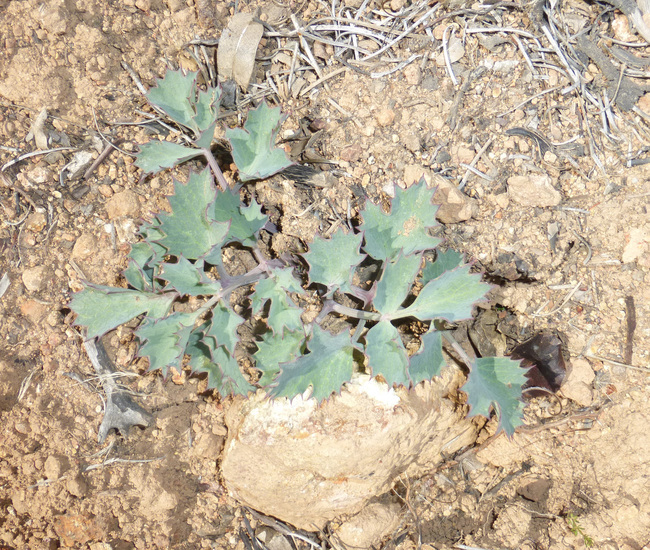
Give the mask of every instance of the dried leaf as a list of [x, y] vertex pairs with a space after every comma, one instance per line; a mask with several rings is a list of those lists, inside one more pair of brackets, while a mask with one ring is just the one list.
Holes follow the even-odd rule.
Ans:
[[263, 33], [263, 26], [253, 20], [253, 15], [249, 13], [239, 13], [233, 16], [220, 38], [217, 54], [218, 69], [220, 77], [225, 80], [232, 79], [245, 91], [247, 90], [252, 76], [255, 63], [256, 52]]

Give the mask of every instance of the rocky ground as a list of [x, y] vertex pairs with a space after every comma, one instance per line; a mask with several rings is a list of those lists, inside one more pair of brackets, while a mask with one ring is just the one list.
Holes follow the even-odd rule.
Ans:
[[[650, 492], [648, 386], [650, 339], [650, 164], [644, 164], [650, 141], [650, 95], [644, 93], [644, 68], [612, 84], [607, 65], [585, 53], [582, 77], [589, 93], [604, 99], [601, 110], [574, 89], [547, 41], [540, 44], [547, 64], [531, 66], [522, 52], [523, 31], [541, 36], [527, 9], [505, 3], [486, 14], [476, 6], [443, 5], [422, 27], [399, 26], [399, 17], [415, 22], [414, 5], [394, 0], [384, 6], [369, 4], [403, 39], [386, 51], [408, 65], [376, 57], [377, 65], [339, 64], [326, 44], [312, 48], [321, 76], [301, 59], [300, 85], [288, 86], [292, 57], [303, 45], [287, 34], [268, 32], [260, 47], [250, 96], [279, 104], [288, 116], [280, 135], [287, 137], [308, 126], [311, 139], [300, 151], [303, 159], [331, 161], [319, 185], [280, 178], [254, 187], [267, 210], [280, 216], [283, 234], [309, 242], [320, 224], [343, 218], [365, 198], [389, 198], [395, 186], [407, 186], [422, 177], [448, 179], [450, 215], [440, 228], [450, 247], [466, 254], [496, 286], [469, 333], [502, 354], [539, 331], [560, 336], [570, 372], [560, 394], [531, 400], [525, 424], [512, 439], [492, 436], [494, 422], [483, 427], [476, 443], [417, 477], [397, 480], [387, 506], [362, 516], [361, 527], [376, 547], [569, 549], [586, 547], [639, 550], [650, 545]], [[139, 358], [128, 325], [103, 339], [118, 368], [134, 375], [124, 382], [155, 417], [149, 429], [133, 429], [128, 439], [112, 433], [103, 445], [96, 442], [104, 401], [68, 304], [83, 278], [101, 284], [124, 285], [120, 276], [138, 224], [166, 207], [172, 184], [168, 174], [143, 179], [129, 154], [152, 135], [141, 123], [150, 112], [129, 70], [148, 88], [171, 66], [192, 70], [213, 65], [214, 43], [234, 11], [234, 5], [200, 0], [140, 0], [109, 3], [98, 0], [0, 0], [0, 315], [0, 540], [6, 548], [177, 549], [246, 547], [246, 521], [261, 533], [262, 520], [251, 516], [225, 491], [216, 466], [227, 432], [223, 417], [230, 404], [205, 391], [205, 381], [179, 374], [165, 382]], [[575, 0], [561, 6], [562, 19], [575, 34], [594, 25], [603, 47], [650, 56], [620, 13]], [[274, 29], [291, 29], [291, 13], [307, 23], [331, 15], [332, 6], [310, 1], [237, 5], [239, 11], [254, 12]], [[21, 158], [24, 153], [62, 146], [89, 151], [95, 159], [104, 148], [101, 135], [124, 142], [86, 178], [72, 173], [72, 149]], [[347, 18], [363, 8], [353, 1], [338, 5]], [[322, 537], [324, 547], [336, 544], [337, 522]], [[511, 30], [470, 32], [479, 24]], [[242, 122], [236, 113], [224, 118], [224, 127]], [[443, 49], [449, 52], [455, 77], [447, 70]], [[36, 122], [44, 107], [48, 118]]]

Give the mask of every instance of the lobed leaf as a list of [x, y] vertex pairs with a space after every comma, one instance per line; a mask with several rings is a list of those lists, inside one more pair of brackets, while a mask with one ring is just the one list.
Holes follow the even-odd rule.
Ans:
[[191, 173], [185, 186], [178, 181], [174, 182], [175, 194], [168, 198], [172, 210], [172, 214], [159, 214], [160, 224], [159, 228], [164, 235], [158, 242], [166, 249], [168, 254], [194, 260], [206, 255], [215, 247], [221, 246], [229, 230], [229, 224], [218, 222], [208, 218], [207, 213], [216, 196], [216, 192], [210, 172], [207, 168], [198, 173]]
[[143, 223], [138, 232], [143, 238], [145, 243], [150, 247], [153, 252], [153, 256], [149, 262], [156, 272], [156, 264], [160, 262], [167, 253], [165, 248], [157, 243], [164, 235], [160, 229], [160, 220], [155, 217], [152, 221]]
[[371, 203], [366, 205], [363, 215], [364, 222], [361, 228], [364, 232], [365, 242], [364, 249], [369, 255], [378, 260], [395, 259], [401, 250], [405, 256], [417, 252], [434, 249], [441, 241], [429, 235], [427, 229], [437, 225], [435, 215], [438, 207], [432, 204], [432, 200], [435, 190], [428, 189], [423, 178], [419, 183], [404, 190], [396, 186], [394, 197], [389, 214], [383, 212], [380, 206]]
[[409, 375], [414, 386], [425, 380], [430, 380], [439, 375], [442, 368], [447, 365], [442, 354], [442, 340], [440, 332], [436, 330], [432, 327], [429, 331], [421, 336], [421, 346], [417, 353], [410, 357]]
[[510, 437], [518, 426], [523, 424], [523, 411], [524, 405], [521, 399], [522, 387], [526, 382], [526, 370], [521, 368], [519, 362], [506, 357], [488, 357], [475, 359], [470, 369], [468, 380], [461, 388], [467, 394], [470, 407], [470, 416], [479, 414], [488, 417], [490, 408], [494, 409], [499, 418], [498, 430], [503, 429]]
[[235, 347], [239, 339], [237, 332], [237, 328], [245, 319], [238, 315], [230, 308], [226, 307], [221, 300], [212, 310], [212, 317], [205, 335], [215, 338], [217, 346], [224, 346], [233, 356]]
[[163, 78], [157, 80], [157, 86], [149, 90], [146, 95], [148, 101], [153, 105], [161, 109], [174, 121], [186, 127], [194, 129], [193, 119], [196, 113], [192, 105], [195, 100], [195, 79], [198, 73], [196, 72], [189, 72], [186, 76], [180, 69], [177, 71], [172, 71], [168, 70]]
[[437, 251], [437, 256], [434, 262], [429, 262], [427, 261], [423, 269], [421, 283], [424, 286], [430, 281], [442, 275], [445, 271], [449, 271], [455, 269], [463, 264], [463, 255], [451, 249], [444, 252]]
[[195, 116], [193, 118], [194, 125], [199, 134], [210, 134], [210, 142], [214, 135], [214, 131], [216, 127], [216, 121], [218, 114], [220, 104], [221, 92], [221, 88], [216, 88], [208, 87], [205, 91], [199, 90], [197, 99], [194, 105]]
[[94, 284], [86, 282], [84, 289], [74, 295], [70, 304], [71, 309], [77, 314], [76, 324], [86, 326], [88, 339], [100, 336], [143, 313], [147, 313], [153, 317], [160, 317], [165, 316], [174, 299], [174, 295], [145, 292], [138, 290], [126, 289]]
[[202, 150], [187, 147], [176, 143], [154, 140], [152, 140], [144, 144], [140, 145], [140, 151], [136, 156], [135, 165], [144, 171], [145, 174], [155, 174], [165, 169], [173, 168], [175, 166], [203, 154]]
[[375, 298], [373, 304], [374, 308], [383, 315], [390, 315], [394, 314], [405, 300], [414, 283], [422, 262], [421, 256], [416, 254], [404, 257], [401, 253], [393, 260], [386, 260], [381, 278], [377, 283]]
[[262, 372], [262, 376], [258, 382], [261, 387], [270, 386], [281, 369], [281, 364], [293, 361], [297, 356], [301, 354], [302, 348], [305, 341], [305, 335], [303, 331], [291, 331], [285, 330], [281, 333], [268, 332], [262, 336], [262, 340], [256, 343], [258, 349], [254, 355], [256, 362], [256, 368]]
[[141, 343], [138, 355], [149, 358], [150, 370], [160, 369], [166, 378], [169, 367], [175, 367], [180, 373], [181, 364], [193, 325], [197, 317], [197, 313], [181, 313], [177, 312], [161, 319], [146, 317], [135, 333]]
[[268, 217], [262, 213], [261, 207], [253, 198], [248, 206], [243, 206], [238, 192], [230, 190], [217, 192], [216, 200], [209, 209], [208, 214], [215, 221], [230, 224], [228, 232], [224, 240], [224, 244], [233, 241], [239, 242], [244, 246], [252, 247], [256, 245], [259, 232], [268, 221]]
[[339, 229], [328, 239], [317, 236], [311, 244], [310, 249], [303, 257], [310, 264], [309, 276], [310, 282], [323, 284], [332, 292], [340, 288], [344, 292], [351, 292], [350, 285], [353, 269], [366, 257], [359, 252], [363, 236], [360, 234], [354, 235]]
[[397, 329], [388, 321], [380, 321], [369, 330], [365, 337], [366, 341], [366, 347], [365, 352], [368, 357], [373, 376], [381, 375], [385, 379], [389, 386], [397, 385], [409, 385], [409, 376], [407, 372], [408, 362], [407, 353]]
[[243, 129], [227, 129], [226, 138], [231, 142], [233, 158], [240, 172], [239, 177], [241, 181], [266, 178], [286, 168], [292, 164], [283, 149], [275, 147], [275, 143], [282, 118], [280, 108], [271, 108], [263, 101], [259, 107], [249, 112], [248, 117]]
[[223, 397], [235, 394], [246, 395], [255, 389], [245, 378], [232, 354], [223, 346], [219, 346], [213, 337], [206, 337], [206, 332], [209, 327], [209, 322], [194, 329], [191, 334], [185, 352], [190, 356], [189, 365], [193, 373], [206, 373], [208, 377], [208, 389], [216, 389]]
[[158, 276], [169, 283], [169, 286], [176, 290], [180, 295], [201, 296], [213, 295], [219, 293], [221, 289], [221, 284], [217, 281], [211, 279], [206, 276], [203, 270], [203, 262], [198, 259], [194, 265], [185, 256], [178, 256], [178, 263], [162, 263], [162, 273]]
[[412, 316], [424, 321], [432, 319], [443, 318], [451, 322], [471, 318], [473, 305], [483, 298], [490, 288], [490, 285], [480, 281], [480, 274], [469, 274], [470, 265], [467, 265], [447, 272], [428, 283], [420, 292], [413, 303], [409, 307], [399, 310], [390, 317], [394, 319]]
[[257, 282], [252, 300], [252, 310], [253, 314], [259, 313], [267, 301], [271, 300], [267, 323], [274, 332], [281, 333], [286, 328], [290, 330], [297, 330], [302, 327], [301, 315], [303, 310], [296, 306], [287, 292], [304, 292], [299, 283], [293, 276], [291, 268], [272, 269], [270, 276]]
[[304, 392], [311, 386], [313, 397], [318, 400], [326, 399], [334, 392], [339, 392], [343, 384], [351, 379], [354, 367], [353, 352], [355, 348], [347, 331], [334, 336], [317, 325], [313, 325], [312, 338], [308, 344], [310, 353], [298, 357], [292, 361], [281, 365], [281, 372], [276, 381], [276, 386], [271, 392], [274, 397], [293, 397]]
[[129, 257], [129, 263], [123, 274], [129, 284], [138, 290], [145, 291], [153, 291], [153, 286], [155, 269], [151, 265], [151, 261], [154, 257], [154, 251], [148, 243], [144, 242], [140, 242], [132, 245]]

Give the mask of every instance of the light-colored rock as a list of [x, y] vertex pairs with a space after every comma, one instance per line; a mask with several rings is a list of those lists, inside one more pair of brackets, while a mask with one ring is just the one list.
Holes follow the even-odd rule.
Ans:
[[68, 460], [64, 457], [58, 457], [52, 455], [47, 458], [44, 465], [44, 471], [45, 475], [48, 480], [55, 480], [59, 479], [64, 472], [68, 469]]
[[351, 550], [371, 548], [373, 546], [378, 546], [382, 539], [396, 529], [399, 523], [400, 506], [395, 503], [384, 504], [380, 503], [371, 503], [359, 513], [342, 524], [335, 533], [347, 549]]
[[452, 158], [455, 163], [459, 163], [470, 164], [476, 155], [476, 152], [469, 148], [461, 145], [455, 145], [450, 148], [450, 153]]
[[28, 291], [33, 292], [37, 292], [43, 289], [47, 273], [47, 269], [43, 266], [36, 266], [25, 270], [22, 275], [23, 284]]
[[382, 109], [376, 114], [375, 119], [378, 125], [382, 127], [390, 126], [394, 122], [396, 114], [394, 110], [387, 108]]
[[406, 83], [410, 86], [417, 86], [421, 83], [422, 77], [422, 72], [418, 63], [412, 63], [404, 69], [404, 76]]
[[523, 206], [532, 207], [545, 207], [556, 206], [561, 202], [562, 198], [561, 194], [553, 187], [551, 177], [546, 174], [528, 174], [530, 175], [513, 176], [507, 179], [508, 187], [508, 193], [511, 200]]
[[107, 201], [106, 208], [109, 219], [113, 219], [125, 216], [136, 217], [139, 213], [139, 203], [137, 195], [133, 192], [129, 190], [125, 190], [116, 194]]
[[96, 237], [91, 233], [83, 233], [76, 241], [72, 251], [72, 258], [76, 260], [84, 260], [98, 253], [98, 243]]
[[420, 384], [410, 392], [403, 388], [391, 389], [375, 380], [359, 381], [346, 385], [341, 394], [319, 405], [315, 400], [302, 398], [270, 400], [261, 392], [249, 399], [237, 399], [225, 415], [228, 434], [221, 465], [225, 485], [233, 496], [248, 506], [307, 530], [320, 528], [339, 515], [358, 513], [371, 499], [388, 491], [397, 477], [404, 473], [415, 475], [431, 469], [441, 460], [441, 452], [450, 453], [476, 440], [476, 428], [446, 395], [461, 384], [462, 375], [456, 369], [445, 369], [441, 378]]
[[648, 114], [650, 114], [650, 91], [642, 96], [641, 96], [638, 102], [638, 107], [643, 111]]
[[25, 228], [30, 231], [37, 233], [43, 230], [47, 224], [45, 214], [42, 212], [34, 212], [28, 216], [25, 222]]
[[434, 179], [434, 184], [438, 186], [433, 198], [433, 203], [441, 205], [436, 214], [436, 219], [444, 224], [457, 223], [468, 220], [473, 217], [478, 213], [478, 204], [476, 200], [469, 197], [460, 191], [457, 187], [447, 180], [440, 176], [436, 175]]
[[576, 359], [568, 365], [566, 377], [561, 387], [561, 394], [583, 406], [590, 406], [593, 400], [593, 394], [592, 385], [595, 375], [589, 363], [586, 359]]
[[647, 256], [650, 252], [650, 224], [644, 227], [632, 228], [629, 233], [629, 239], [624, 248], [622, 256], [623, 263], [628, 263], [636, 261], [643, 256]]

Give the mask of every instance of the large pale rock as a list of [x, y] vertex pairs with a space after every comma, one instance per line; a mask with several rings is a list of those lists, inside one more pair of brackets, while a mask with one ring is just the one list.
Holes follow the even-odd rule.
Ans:
[[302, 398], [269, 400], [262, 394], [236, 401], [226, 415], [228, 434], [221, 466], [225, 484], [233, 496], [248, 506], [307, 530], [325, 527], [325, 523], [342, 514], [358, 513], [371, 498], [388, 491], [400, 474], [417, 475], [429, 470], [442, 460], [441, 452], [451, 453], [475, 441], [476, 429], [461, 409], [446, 396], [458, 387], [462, 376], [456, 369], [446, 369], [441, 378], [420, 384], [410, 392], [403, 388], [394, 390], [374, 380], [349, 383], [340, 394], [319, 405], [315, 400]]
[[554, 187], [551, 178], [548, 174], [530, 174], [528, 175], [519, 175], [508, 178], [508, 194], [511, 200], [525, 207], [548, 207], [557, 205], [562, 201], [562, 196]]

